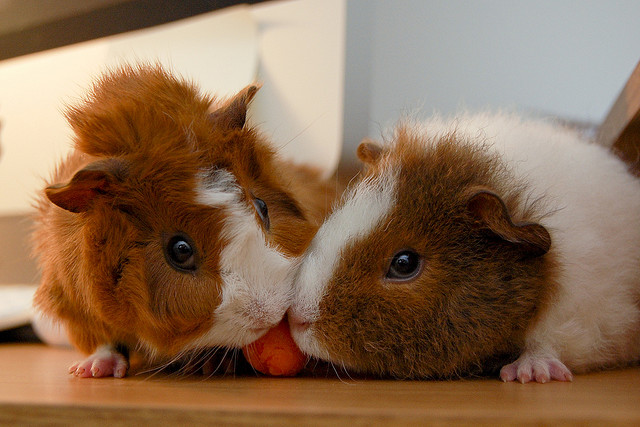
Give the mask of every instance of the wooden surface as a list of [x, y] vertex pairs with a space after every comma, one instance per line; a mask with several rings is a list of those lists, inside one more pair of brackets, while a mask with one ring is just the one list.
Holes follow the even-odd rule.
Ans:
[[640, 425], [640, 367], [577, 376], [572, 383], [527, 384], [503, 383], [495, 379], [447, 381], [392, 381], [325, 378], [204, 377], [200, 376], [179, 377], [164, 375], [135, 374], [123, 379], [81, 379], [66, 374], [66, 367], [79, 356], [73, 350], [48, 347], [38, 344], [0, 344], [0, 425], [72, 425], [83, 424], [106, 425], [243, 425], [417, 425], [494, 424], [531, 425], [535, 424], [592, 425], [617, 424]]
[[626, 83], [610, 110], [607, 116], [599, 128], [597, 138], [598, 142], [608, 147], [612, 147], [625, 161], [632, 165], [636, 172], [640, 172], [640, 61]]

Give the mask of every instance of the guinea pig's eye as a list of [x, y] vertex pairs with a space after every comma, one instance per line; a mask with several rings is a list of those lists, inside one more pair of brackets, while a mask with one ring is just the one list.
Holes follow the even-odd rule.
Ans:
[[387, 280], [394, 281], [408, 281], [418, 276], [422, 270], [423, 262], [422, 257], [413, 250], [402, 250], [394, 255], [392, 259], [385, 277]]
[[164, 251], [167, 262], [175, 269], [182, 272], [190, 272], [196, 270], [196, 255], [195, 246], [189, 237], [183, 234], [176, 234], [169, 238], [166, 242]]
[[270, 225], [268, 210], [267, 204], [261, 199], [257, 198], [254, 198], [253, 201], [254, 206], [264, 225], [267, 230], [269, 229]]

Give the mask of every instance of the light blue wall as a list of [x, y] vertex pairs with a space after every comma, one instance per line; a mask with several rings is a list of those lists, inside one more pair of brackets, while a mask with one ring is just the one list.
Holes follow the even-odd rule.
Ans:
[[353, 151], [359, 137], [379, 137], [381, 130], [391, 125], [402, 115], [420, 109], [419, 115], [426, 116], [436, 110], [447, 114], [463, 108], [474, 110], [482, 108], [512, 108], [559, 115], [569, 119], [599, 123], [640, 58], [640, 0], [348, 0], [347, 9], [348, 18], [345, 93], [345, 150]]

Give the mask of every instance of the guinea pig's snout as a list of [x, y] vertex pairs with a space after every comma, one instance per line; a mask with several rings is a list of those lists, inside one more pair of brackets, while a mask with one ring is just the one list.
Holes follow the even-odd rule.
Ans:
[[253, 300], [244, 308], [244, 316], [248, 321], [249, 328], [255, 330], [269, 329], [277, 325], [281, 320], [284, 314], [284, 310], [280, 309], [277, 305], [272, 304], [268, 304], [263, 301]]
[[[305, 304], [298, 305], [294, 303], [289, 309], [287, 313], [290, 326], [291, 334], [298, 347], [306, 354], [313, 357], [318, 357], [327, 359], [329, 355], [323, 345], [318, 339], [318, 323], [319, 318], [315, 309]], [[321, 336], [324, 333], [320, 332]]]
[[310, 352], [310, 343], [315, 340], [315, 325], [319, 318], [319, 302], [321, 295], [320, 290], [315, 287], [315, 281], [309, 279], [313, 276], [314, 271], [309, 272], [309, 261], [311, 257], [309, 254], [305, 259], [306, 262], [298, 272], [295, 278], [293, 286], [294, 292], [292, 303], [287, 312], [289, 322], [292, 335], [299, 347], [305, 351]]
[[289, 309], [287, 313], [289, 322], [291, 327], [293, 331], [301, 333], [307, 330], [310, 326], [312, 322], [311, 320], [301, 314], [297, 311], [293, 309]]

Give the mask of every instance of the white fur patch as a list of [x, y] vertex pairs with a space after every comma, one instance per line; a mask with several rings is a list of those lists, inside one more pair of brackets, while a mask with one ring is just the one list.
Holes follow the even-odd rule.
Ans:
[[203, 172], [198, 176], [200, 185], [198, 193], [197, 202], [203, 204], [214, 207], [223, 207], [234, 203], [238, 203], [241, 195], [242, 191], [233, 174], [224, 169], [214, 169], [214, 170]]
[[224, 209], [225, 215], [222, 231], [220, 238], [229, 242], [222, 250], [220, 258], [220, 269], [223, 285], [221, 302], [214, 313], [214, 324], [209, 332], [188, 346], [189, 348], [220, 345], [238, 347], [251, 343], [269, 329], [279, 323], [290, 304], [293, 276], [296, 260], [285, 256], [269, 244], [251, 206], [241, 198], [242, 193], [233, 175], [226, 170], [215, 170], [201, 186], [198, 202]]
[[[364, 180], [359, 183], [348, 192], [341, 207], [333, 212], [320, 228], [303, 258], [301, 267], [295, 280], [294, 288], [295, 292], [294, 303], [291, 309], [292, 314], [299, 319], [311, 323], [319, 317], [318, 307], [329, 282], [346, 246], [370, 234], [386, 216], [394, 205], [395, 198], [396, 173], [389, 168], [384, 173]], [[324, 356], [313, 339], [311, 328], [303, 331], [294, 329], [293, 333], [296, 341], [302, 350], [313, 355]]]

